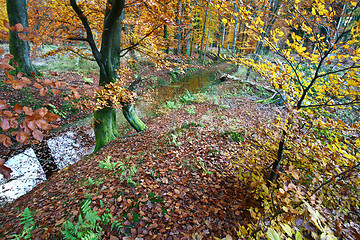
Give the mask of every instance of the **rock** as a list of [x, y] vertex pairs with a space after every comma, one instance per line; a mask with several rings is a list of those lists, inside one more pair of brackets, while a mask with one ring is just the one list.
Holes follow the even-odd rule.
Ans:
[[46, 180], [46, 176], [37, 158], [33, 149], [29, 148], [22, 153], [14, 156], [6, 161], [5, 166], [6, 166], [12, 169], [12, 171], [10, 179], [6, 179], [0, 174], [0, 206], [7, 202], [11, 202], [22, 195], [29, 191], [39, 183]]
[[84, 142], [89, 142], [89, 139], [94, 139], [93, 131], [82, 132], [78, 131], [68, 131], [63, 133], [62, 133], [55, 137], [48, 140], [47, 142], [51, 152], [52, 157], [55, 159], [55, 162], [59, 169], [62, 169], [76, 162], [81, 159], [85, 155], [91, 153], [93, 150], [93, 144], [84, 145]]

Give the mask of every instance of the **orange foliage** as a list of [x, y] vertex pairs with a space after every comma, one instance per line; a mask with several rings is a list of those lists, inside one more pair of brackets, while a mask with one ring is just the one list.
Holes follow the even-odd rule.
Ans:
[[6, 0], [0, 0], [0, 41], [6, 41], [8, 38], [8, 34], [7, 30], [3, 24], [2, 24], [3, 22], [8, 20], [8, 18], [6, 8]]

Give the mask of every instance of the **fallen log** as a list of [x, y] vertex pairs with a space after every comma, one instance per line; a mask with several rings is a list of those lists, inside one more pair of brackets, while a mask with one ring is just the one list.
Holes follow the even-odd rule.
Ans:
[[218, 75], [217, 79], [221, 81], [222, 82], [229, 80], [234, 80], [242, 84], [246, 84], [251, 86], [252, 87], [261, 88], [271, 93], [276, 94], [280, 94], [279, 92], [274, 89], [273, 89], [269, 87], [263, 86], [257, 83], [250, 81], [243, 81], [239, 78], [229, 74], [223, 73], [219, 71], [220, 74]]
[[286, 97], [283, 96], [278, 90], [265, 86], [263, 86], [255, 82], [249, 81], [243, 81], [239, 78], [229, 74], [223, 73], [220, 71], [217, 72], [219, 73], [216, 79], [221, 81], [222, 82], [230, 80], [234, 80], [242, 84], [246, 84], [249, 85], [254, 88], [261, 88], [270, 93], [272, 93], [272, 95], [270, 98], [262, 100], [257, 101], [257, 102], [265, 104], [269, 104], [274, 103], [276, 102], [277, 105], [283, 105], [286, 101]]

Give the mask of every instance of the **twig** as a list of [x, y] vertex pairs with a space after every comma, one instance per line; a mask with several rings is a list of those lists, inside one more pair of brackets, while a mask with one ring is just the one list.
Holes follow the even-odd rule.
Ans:
[[126, 55], [127, 53], [138, 45], [146, 38], [149, 36], [157, 29], [161, 26], [163, 25], [161, 24], [159, 25], [150, 32], [147, 34], [136, 43], [131, 46], [121, 50], [120, 53], [120, 54], [125, 51], [127, 51], [123, 54], [119, 56], [122, 57]]
[[330, 178], [325, 182], [323, 183], [318, 187], [314, 190], [310, 196], [311, 197], [318, 191], [323, 187], [333, 181], [334, 179], [346, 174], [347, 173], [359, 167], [360, 167], [360, 163], [357, 164], [347, 170], [336, 175]]

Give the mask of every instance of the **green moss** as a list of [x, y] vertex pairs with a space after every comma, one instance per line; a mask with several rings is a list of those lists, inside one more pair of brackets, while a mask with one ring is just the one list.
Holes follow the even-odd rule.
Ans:
[[111, 141], [115, 140], [119, 135], [117, 130], [116, 121], [116, 113], [114, 108], [105, 107], [105, 108], [95, 111], [94, 116], [94, 129], [96, 141], [96, 143], [94, 151], [95, 152], [105, 145]]

